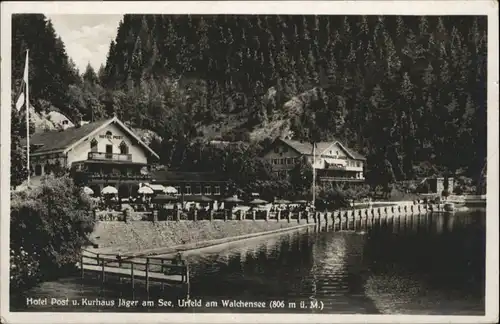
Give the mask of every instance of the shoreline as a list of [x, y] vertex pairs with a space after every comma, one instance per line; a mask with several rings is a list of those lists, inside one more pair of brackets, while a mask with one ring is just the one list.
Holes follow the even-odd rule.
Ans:
[[[316, 222], [311, 218], [307, 224], [304, 219], [297, 223], [295, 219], [289, 222], [284, 218], [280, 221], [272, 220], [267, 221], [237, 220], [222, 221], [218, 220], [208, 221], [164, 221], [153, 223], [142, 221], [136, 221], [127, 223], [102, 221], [97, 226], [105, 227], [101, 232], [101, 236], [93, 235], [97, 238], [99, 247], [90, 247], [83, 249], [93, 253], [125, 257], [130, 257], [152, 255], [166, 255], [209, 247], [215, 245], [264, 236], [297, 229], [306, 226], [313, 226], [319, 223], [334, 223], [345, 218], [352, 219], [374, 217], [401, 217], [405, 215], [438, 212], [438, 210], [433, 211], [429, 204], [416, 204], [411, 201], [399, 201], [397, 202], [377, 202], [371, 206], [322, 212], [318, 212]], [[455, 210], [459, 212], [472, 210], [476, 209], [463, 206]]]

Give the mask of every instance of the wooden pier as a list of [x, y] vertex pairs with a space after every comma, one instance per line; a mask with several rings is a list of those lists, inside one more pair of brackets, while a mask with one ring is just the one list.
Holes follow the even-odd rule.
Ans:
[[101, 254], [86, 250], [83, 250], [80, 261], [77, 265], [81, 272], [82, 279], [84, 279], [86, 274], [90, 274], [97, 275], [103, 284], [106, 282], [106, 277], [115, 276], [119, 277], [121, 283], [123, 279], [128, 279], [131, 284], [131, 289], [134, 290], [136, 285], [136, 281], [144, 281], [148, 293], [152, 283], [160, 283], [162, 291], [166, 285], [180, 287], [186, 290], [186, 294], [189, 295], [190, 282], [189, 277], [189, 267], [185, 261], [178, 257], [141, 256], [123, 257], [119, 255], [105, 254]]

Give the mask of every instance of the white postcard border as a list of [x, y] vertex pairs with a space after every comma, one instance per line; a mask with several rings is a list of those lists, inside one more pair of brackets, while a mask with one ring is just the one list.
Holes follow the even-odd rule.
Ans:
[[[498, 2], [493, 0], [487, 1], [214, 1], [120, 2], [2, 2], [1, 7], [1, 96], [0, 141], [1, 145], [0, 200], [1, 215], [0, 222], [0, 276], [0, 314], [4, 323], [150, 323], [154, 322], [183, 323], [230, 323], [234, 322], [291, 323], [313, 322], [318, 323], [467, 323], [498, 322], [498, 176], [498, 119], [499, 115], [498, 62]], [[11, 84], [11, 17], [13, 13], [90, 14], [123, 14], [127, 13], [148, 14], [277, 14], [312, 14], [419, 15], [488, 15], [488, 64], [487, 87], [488, 109], [487, 144], [487, 201], [486, 288], [485, 316], [369, 315], [293, 314], [250, 314], [232, 313], [228, 314], [176, 313], [83, 313], [9, 312], [9, 245], [10, 185], [10, 112]]]

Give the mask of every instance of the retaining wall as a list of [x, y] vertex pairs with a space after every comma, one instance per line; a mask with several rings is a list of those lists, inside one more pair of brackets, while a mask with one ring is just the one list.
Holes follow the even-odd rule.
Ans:
[[162, 248], [194, 243], [243, 235], [270, 231], [297, 226], [297, 222], [247, 221], [181, 221], [177, 222], [173, 221], [164, 221], [152, 222], [136, 221], [126, 223], [118, 221], [101, 221], [96, 224], [96, 227], [90, 237], [91, 241], [98, 244], [98, 250], [107, 253], [127, 252]]

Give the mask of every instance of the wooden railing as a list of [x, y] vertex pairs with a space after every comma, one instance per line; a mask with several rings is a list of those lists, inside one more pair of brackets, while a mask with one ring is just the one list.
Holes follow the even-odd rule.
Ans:
[[84, 250], [82, 253], [79, 265], [82, 279], [84, 278], [86, 272], [98, 273], [103, 284], [107, 275], [116, 275], [122, 278], [129, 278], [131, 282], [132, 290], [135, 286], [135, 279], [145, 280], [146, 284], [146, 289], [149, 291], [150, 282], [160, 282], [163, 290], [163, 283], [176, 284], [187, 284], [189, 290], [189, 267], [185, 260], [178, 258], [154, 256], [130, 256], [124, 257], [117, 255], [105, 254]]
[[173, 210], [154, 210], [150, 212], [143, 212], [139, 213], [128, 210], [129, 211], [108, 213], [103, 215], [94, 211], [94, 216], [97, 221], [107, 221], [111, 220], [128, 222], [129, 221], [139, 220], [156, 222], [157, 221], [179, 221], [184, 220], [193, 221], [210, 220], [208, 221], [221, 220], [227, 221], [232, 220], [244, 221], [242, 220], [263, 220], [267, 221], [274, 220], [289, 220], [287, 221], [295, 220], [298, 222], [304, 220], [308, 222], [312, 220], [314, 221], [319, 217], [318, 214], [347, 215], [359, 216], [377, 214], [388, 215], [414, 213], [423, 213], [431, 211], [428, 204], [422, 203], [411, 203], [407, 204], [398, 204], [378, 205], [350, 208], [343, 208], [328, 212], [297, 211], [292, 210], [270, 211], [239, 211], [231, 213], [229, 210], [213, 211], [194, 210], [190, 211]]

